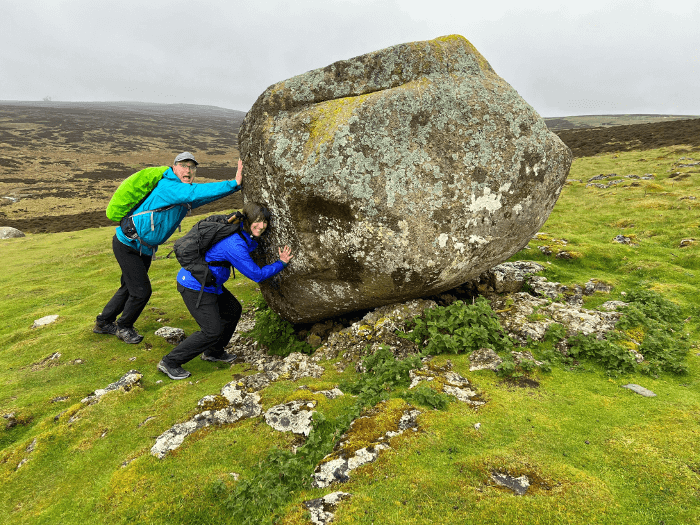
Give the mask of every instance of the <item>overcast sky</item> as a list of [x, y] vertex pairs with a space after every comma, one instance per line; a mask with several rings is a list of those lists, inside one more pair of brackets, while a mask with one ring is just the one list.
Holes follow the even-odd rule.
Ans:
[[3, 28], [0, 32], [0, 100], [109, 101], [129, 101], [202, 104], [246, 111], [269, 85], [312, 69], [397, 44], [456, 34], [466, 37], [510, 85], [544, 117], [596, 114], [642, 113], [700, 115], [700, 0], [586, 0], [579, 2], [532, 0], [453, 0], [171, 0], [5, 0], [2, 9]]

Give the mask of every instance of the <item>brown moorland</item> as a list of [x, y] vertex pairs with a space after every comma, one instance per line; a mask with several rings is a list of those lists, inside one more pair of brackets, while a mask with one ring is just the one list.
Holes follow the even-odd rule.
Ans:
[[[179, 152], [186, 150], [193, 152], [201, 166], [197, 173], [197, 182], [209, 182], [234, 178], [239, 154], [236, 140], [238, 129], [246, 113], [221, 108], [180, 104], [170, 105], [123, 103], [0, 102], [0, 226], [11, 226], [28, 233], [70, 231], [99, 226], [115, 226], [103, 213], [111, 195], [123, 179], [146, 166], [169, 165]], [[239, 208], [242, 204], [240, 192], [199, 209], [202, 214], [214, 210]]]
[[[238, 157], [237, 132], [246, 113], [216, 107], [180, 104], [22, 102], [0, 102], [0, 226], [11, 226], [28, 233], [72, 231], [93, 227], [116, 225], [105, 216], [104, 210], [112, 194], [121, 181], [131, 174], [147, 166], [170, 164], [177, 153], [187, 149], [194, 153], [201, 165], [196, 177], [199, 183], [234, 178]], [[678, 120], [619, 126], [577, 129], [563, 129], [566, 119], [556, 119], [556, 132], [578, 158], [602, 153], [683, 145], [700, 149], [700, 119]], [[236, 209], [242, 207], [242, 195], [239, 193], [198, 209], [198, 214], [227, 209]], [[615, 122], [611, 115], [606, 122]]]

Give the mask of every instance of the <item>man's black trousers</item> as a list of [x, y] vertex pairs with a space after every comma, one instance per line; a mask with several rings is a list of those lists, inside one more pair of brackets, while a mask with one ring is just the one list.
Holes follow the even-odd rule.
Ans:
[[[140, 254], [137, 250], [120, 242], [115, 234], [112, 245], [115, 257], [121, 268], [122, 274], [120, 287], [97, 318], [98, 324], [104, 324], [116, 322], [119, 328], [131, 328], [142, 312], [151, 296], [152, 290], [148, 274], [153, 256]], [[120, 313], [122, 314], [118, 321], [115, 320]]]
[[224, 287], [222, 294], [202, 293], [200, 302], [197, 308], [197, 301], [201, 292], [186, 288], [178, 284], [177, 289], [181, 294], [186, 306], [199, 326], [201, 330], [192, 334], [177, 346], [167, 355], [162, 359], [170, 366], [179, 366], [205, 352], [207, 356], [216, 357], [221, 356], [234, 333], [242, 312], [242, 307], [238, 300]]

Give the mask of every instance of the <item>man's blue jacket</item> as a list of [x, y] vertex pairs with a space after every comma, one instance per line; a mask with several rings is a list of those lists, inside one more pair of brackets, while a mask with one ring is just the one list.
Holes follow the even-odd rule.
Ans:
[[[218, 261], [226, 261], [248, 278], [256, 282], [260, 282], [281, 272], [287, 266], [280, 260], [261, 268], [252, 260], [250, 253], [259, 245], [246, 231], [240, 230], [241, 235], [236, 233], [218, 242], [208, 250], [204, 259], [209, 262]], [[230, 278], [230, 271], [229, 267], [215, 266], [208, 267], [216, 280], [216, 286], [205, 286], [203, 292], [218, 294], [222, 294], [222, 284]], [[201, 285], [186, 268], [181, 268], [177, 276], [177, 282], [187, 288], [198, 291], [201, 289]]]
[[[116, 229], [116, 235], [120, 242], [137, 250], [141, 253], [152, 256], [158, 246], [167, 240], [180, 224], [190, 208], [194, 209], [231, 194], [238, 190], [239, 186], [234, 180], [211, 183], [198, 183], [187, 184], [180, 181], [171, 168], [168, 168], [161, 179], [153, 190], [139, 207], [133, 212], [133, 218], [138, 234], [144, 242], [156, 249], [153, 250], [136, 239], [129, 239], [123, 232], [119, 225]], [[158, 212], [139, 214], [143, 212], [153, 210], [172, 205], [170, 209]]]

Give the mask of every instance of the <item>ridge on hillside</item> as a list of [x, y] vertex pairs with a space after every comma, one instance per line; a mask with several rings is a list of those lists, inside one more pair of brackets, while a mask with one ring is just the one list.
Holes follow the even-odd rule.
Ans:
[[555, 117], [545, 117], [544, 120], [549, 129], [556, 132], [563, 130], [575, 129], [598, 128], [605, 128], [615, 126], [622, 126], [664, 122], [668, 122], [700, 118], [700, 115], [678, 115], [656, 114], [605, 114], [603, 115], [590, 115]]

